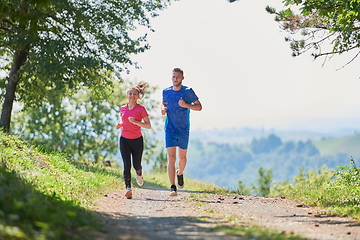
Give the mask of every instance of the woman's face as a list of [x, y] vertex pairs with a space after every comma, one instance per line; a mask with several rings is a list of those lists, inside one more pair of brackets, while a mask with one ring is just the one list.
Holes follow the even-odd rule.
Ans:
[[126, 96], [129, 102], [137, 102], [137, 101], [139, 98], [139, 92], [135, 89], [131, 89], [127, 92]]

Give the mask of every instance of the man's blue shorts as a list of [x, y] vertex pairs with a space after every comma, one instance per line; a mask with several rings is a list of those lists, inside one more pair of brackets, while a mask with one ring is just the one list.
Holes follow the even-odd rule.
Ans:
[[171, 147], [179, 147], [182, 149], [186, 149], [188, 148], [189, 136], [189, 132], [184, 132], [176, 133], [165, 131], [165, 138], [166, 148]]

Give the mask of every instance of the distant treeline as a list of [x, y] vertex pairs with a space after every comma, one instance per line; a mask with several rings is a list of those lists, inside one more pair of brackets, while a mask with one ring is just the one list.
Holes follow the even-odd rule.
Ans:
[[189, 177], [208, 182], [233, 190], [237, 190], [239, 179], [244, 184], [250, 184], [256, 182], [259, 167], [273, 170], [273, 180], [281, 182], [285, 181], [289, 181], [300, 172], [300, 169], [307, 171], [311, 169], [317, 169], [325, 165], [329, 168], [335, 169], [341, 165], [347, 165], [351, 158], [346, 154], [339, 154], [328, 156], [321, 156], [319, 151], [310, 140], [306, 141], [289, 141], [283, 142], [279, 137], [274, 134], [270, 134], [269, 136], [257, 139], [255, 137], [250, 144], [245, 145], [211, 142], [205, 142], [198, 140], [192, 141], [189, 147], [188, 158], [188, 162], [186, 171]]

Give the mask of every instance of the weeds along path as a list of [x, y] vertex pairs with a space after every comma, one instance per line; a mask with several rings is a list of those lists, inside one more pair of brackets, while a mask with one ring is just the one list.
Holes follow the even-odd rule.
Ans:
[[118, 239], [151, 240], [174, 239], [249, 239], [243, 237], [227, 235], [219, 231], [211, 231], [214, 227], [225, 226], [232, 227], [236, 226], [253, 225], [261, 226], [281, 231], [288, 235], [296, 234], [308, 239], [339, 240], [360, 240], [360, 225], [350, 219], [333, 216], [331, 217], [318, 214], [322, 210], [300, 205], [296, 202], [284, 199], [270, 197], [266, 198], [260, 197], [210, 194], [184, 191], [179, 190], [179, 196], [170, 198], [168, 189], [142, 188], [134, 188], [133, 193], [133, 199], [125, 199], [124, 190], [115, 192], [102, 197], [95, 203], [98, 205], [97, 210], [101, 215], [106, 228], [104, 232], [96, 233], [93, 239], [110, 239], [114, 240]]

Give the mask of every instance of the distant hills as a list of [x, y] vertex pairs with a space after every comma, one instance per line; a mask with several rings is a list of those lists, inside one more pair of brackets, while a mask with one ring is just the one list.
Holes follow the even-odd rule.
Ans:
[[317, 147], [320, 152], [320, 154], [324, 156], [327, 155], [334, 155], [343, 153], [358, 158], [360, 158], [360, 134], [355, 134], [355, 135], [337, 138], [328, 139], [324, 139], [319, 141], [314, 141], [313, 144]]
[[191, 132], [191, 138], [188, 153], [188, 163], [185, 173], [188, 177], [215, 184], [233, 190], [237, 189], [239, 180], [248, 185], [255, 184], [257, 180], [259, 167], [273, 170], [273, 180], [280, 182], [285, 181], [292, 181], [294, 176], [298, 175], [301, 168], [306, 172], [312, 169], [318, 169], [325, 165], [329, 168], [335, 169], [341, 165], [348, 165], [352, 156], [358, 166], [360, 163], [360, 131], [353, 129], [346, 129], [328, 132], [294, 131], [257, 129], [247, 128], [230, 128], [228, 129], [217, 129], [202, 131], [200, 130]]
[[259, 129], [246, 127], [238, 128], [233, 127], [233, 128], [218, 129], [206, 130], [191, 130], [191, 139], [195, 139], [203, 141], [210, 141], [220, 143], [243, 144], [249, 144], [254, 138], [258, 138], [265, 137], [272, 133], [279, 137], [284, 141], [292, 140], [296, 141], [300, 140], [305, 141], [309, 140], [313, 141], [326, 140], [345, 137], [360, 134], [360, 129], [351, 128], [341, 129], [335, 129], [332, 131], [320, 131], [298, 130], [288, 130], [266, 129]]

